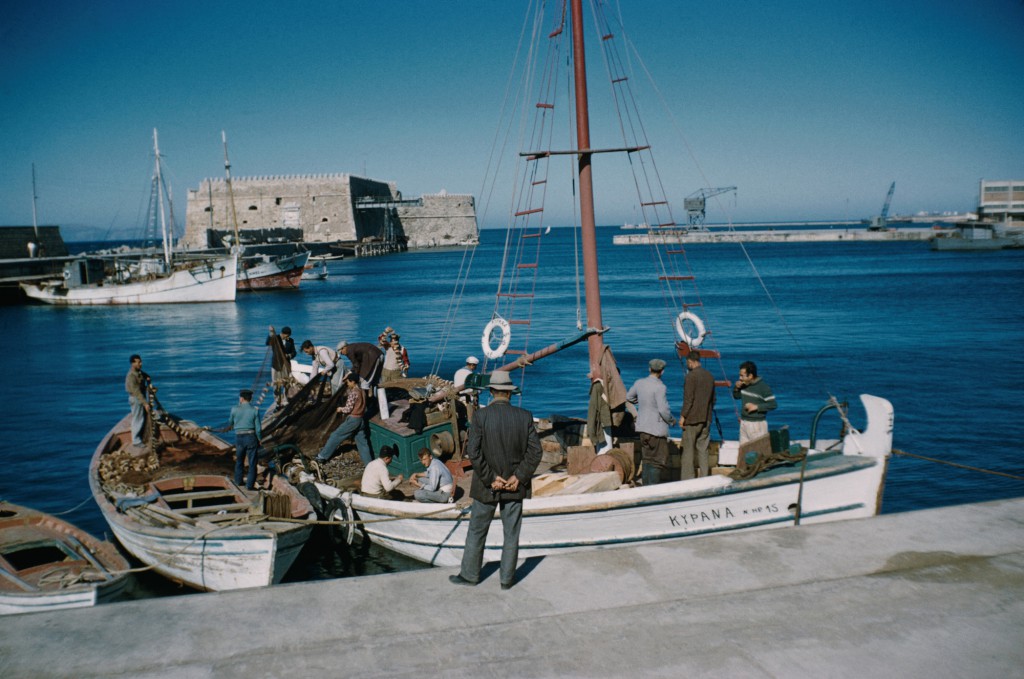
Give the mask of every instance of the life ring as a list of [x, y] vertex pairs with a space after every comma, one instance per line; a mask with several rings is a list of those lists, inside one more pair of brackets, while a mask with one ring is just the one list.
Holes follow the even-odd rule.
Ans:
[[[502, 357], [508, 348], [510, 343], [511, 337], [510, 325], [506, 320], [500, 317], [496, 317], [485, 326], [482, 337], [482, 352], [490, 359], [496, 359]], [[497, 348], [492, 348], [491, 341], [491, 333], [496, 329], [500, 329], [502, 333], [502, 337]]]
[[[687, 311], [683, 311], [676, 317], [675, 324], [676, 331], [681, 340], [689, 346], [693, 348], [699, 347], [703, 342], [705, 338], [706, 332], [703, 321], [694, 313]], [[695, 326], [696, 334], [693, 338], [687, 334], [683, 325], [684, 321], [690, 321]]]

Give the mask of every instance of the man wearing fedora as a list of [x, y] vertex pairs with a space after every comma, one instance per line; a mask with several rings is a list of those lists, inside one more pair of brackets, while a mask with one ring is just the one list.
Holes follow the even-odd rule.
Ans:
[[466, 451], [474, 470], [470, 492], [473, 502], [460, 573], [448, 577], [453, 584], [475, 585], [479, 582], [486, 536], [496, 510], [499, 506], [503, 527], [503, 541], [500, 565], [500, 583], [503, 590], [511, 588], [515, 583], [523, 499], [531, 497], [531, 478], [541, 459], [540, 441], [530, 411], [510, 405], [510, 397], [516, 390], [507, 371], [498, 371], [491, 374], [488, 387], [492, 398], [491, 404], [473, 414]]
[[261, 434], [260, 416], [258, 409], [250, 404], [254, 393], [246, 388], [240, 391], [237, 405], [232, 408], [229, 418], [228, 429], [234, 429], [236, 438], [236, 455], [234, 477], [234, 481], [237, 486], [242, 483], [244, 467], [248, 463], [248, 472], [246, 478], [246, 489], [254, 490], [257, 471], [257, 456]]
[[671, 414], [667, 401], [667, 389], [661, 378], [666, 364], [664, 360], [655, 358], [649, 361], [649, 375], [636, 381], [627, 393], [627, 400], [637, 405], [638, 413], [635, 427], [640, 436], [642, 459], [642, 481], [644, 486], [655, 485], [661, 481], [662, 474], [669, 462], [668, 427], [675, 424], [676, 420]]

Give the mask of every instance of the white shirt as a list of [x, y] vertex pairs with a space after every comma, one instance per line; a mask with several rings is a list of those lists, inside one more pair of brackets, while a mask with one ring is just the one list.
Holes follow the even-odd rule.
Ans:
[[325, 346], [315, 346], [313, 357], [312, 372], [314, 376], [319, 374], [328, 372], [335, 367], [337, 359], [337, 353]]
[[453, 381], [456, 387], [462, 387], [470, 374], [473, 374], [474, 371], [464, 367], [456, 371]]
[[382, 459], [378, 458], [370, 462], [366, 467], [362, 477], [361, 488], [361, 492], [366, 495], [376, 495], [389, 492], [395, 488], [399, 483], [397, 477], [391, 480], [387, 466]]

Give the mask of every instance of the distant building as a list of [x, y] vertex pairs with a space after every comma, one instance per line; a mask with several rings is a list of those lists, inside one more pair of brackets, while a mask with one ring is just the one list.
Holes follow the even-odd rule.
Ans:
[[979, 218], [991, 221], [1024, 221], [1024, 180], [981, 180], [980, 185], [980, 190], [978, 212]]
[[236, 220], [242, 242], [364, 243], [374, 241], [398, 243], [412, 247], [429, 247], [479, 241], [473, 196], [441, 193], [405, 200], [394, 184], [348, 174], [233, 177], [231, 199], [225, 179], [203, 179], [198, 189], [189, 189], [183, 246], [192, 249], [224, 246], [232, 242]]

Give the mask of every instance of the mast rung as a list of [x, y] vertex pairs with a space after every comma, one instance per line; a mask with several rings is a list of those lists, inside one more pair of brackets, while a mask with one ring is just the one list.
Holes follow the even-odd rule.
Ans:
[[536, 106], [537, 108], [554, 109], [554, 105], [549, 103], [537, 103]]
[[535, 186], [548, 183], [546, 179], [541, 179], [543, 180], [539, 180], [531, 182], [531, 186]]
[[641, 206], [651, 206], [664, 205], [668, 204], [668, 201], [656, 201], [652, 202], [647, 202], [641, 203]]
[[679, 249], [677, 250], [668, 250], [667, 249], [666, 254], [681, 254], [685, 253], [685, 249]]
[[670, 227], [678, 226], [678, 224], [674, 222], [666, 222], [668, 223], [664, 223], [656, 225], [658, 229], [659, 228]]
[[498, 293], [497, 295], [498, 297], [517, 298], [532, 298], [535, 296], [531, 293]]
[[683, 303], [682, 306], [685, 311], [691, 308], [696, 308], [704, 306], [702, 302], [697, 302], [695, 303]]
[[614, 34], [610, 33], [602, 36], [601, 40], [609, 40], [614, 38]]
[[536, 233], [522, 234], [521, 237], [522, 239], [533, 238], [539, 238], [542, 234], [538, 232]]
[[521, 263], [517, 265], [517, 268], [522, 269], [536, 269], [538, 265], [535, 263]]
[[516, 212], [514, 216], [518, 217], [538, 213], [543, 212], [543, 208], [537, 208], [533, 209]]
[[727, 380], [716, 380], [714, 383], [715, 387], [726, 388], [732, 387], [732, 383]]
[[666, 281], [690, 281], [694, 280], [694, 276], [690, 275], [685, 276], [659, 276], [659, 280]]
[[531, 321], [527, 320], [508, 320], [507, 322], [511, 325], [529, 325]]
[[620, 78], [616, 78], [612, 80], [612, 84], [617, 84], [626, 81], [628, 81], [628, 77], [622, 77]]

